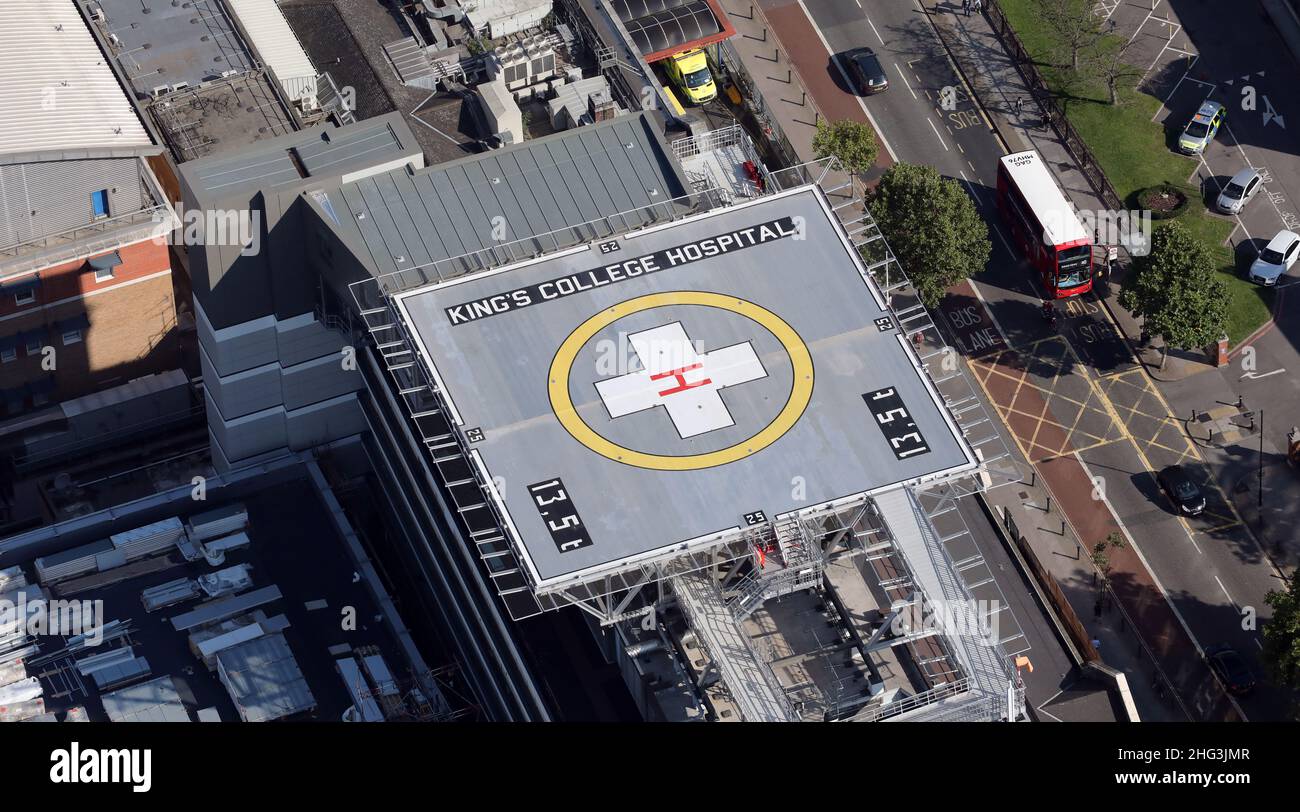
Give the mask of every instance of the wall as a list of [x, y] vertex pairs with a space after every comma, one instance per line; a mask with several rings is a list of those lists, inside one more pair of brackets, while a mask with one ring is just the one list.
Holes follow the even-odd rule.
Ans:
[[144, 200], [139, 160], [135, 158], [114, 158], [41, 162], [0, 166], [0, 245], [8, 245], [86, 225], [93, 221], [92, 193], [101, 189], [109, 191], [109, 216], [140, 210]]
[[[175, 336], [176, 312], [167, 245], [147, 240], [118, 249], [123, 263], [115, 269], [113, 279], [97, 283], [94, 272], [83, 259], [39, 271], [41, 282], [33, 304], [18, 306], [12, 296], [0, 296], [0, 338], [39, 329], [46, 330], [44, 345], [54, 348], [54, 370], [42, 369], [42, 354], [29, 355], [19, 346], [17, 360], [0, 364], [1, 388], [9, 389], [53, 377], [57, 389], [48, 396], [52, 402], [79, 396], [150, 373], [177, 367], [178, 357], [167, 342]], [[90, 320], [80, 343], [64, 345], [57, 323], [84, 314]]]

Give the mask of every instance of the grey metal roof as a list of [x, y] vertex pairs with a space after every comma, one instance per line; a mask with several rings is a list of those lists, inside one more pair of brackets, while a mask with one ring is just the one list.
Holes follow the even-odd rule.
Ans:
[[277, 633], [254, 639], [221, 651], [217, 655], [222, 680], [244, 721], [249, 722], [267, 721], [307, 710], [315, 706], [316, 701], [283, 635]]
[[240, 195], [248, 196], [257, 191], [268, 192], [298, 185], [311, 178], [321, 179], [342, 175], [418, 153], [414, 137], [401, 121], [400, 113], [392, 113], [339, 128], [320, 127], [254, 143], [238, 151], [223, 153], [182, 164], [181, 171], [191, 190], [202, 204]]
[[[557, 230], [561, 246], [593, 237], [571, 228], [588, 221], [663, 203], [687, 193], [685, 178], [666, 147], [656, 121], [644, 113], [571, 130], [416, 172], [394, 171], [342, 185], [339, 190], [326, 190], [326, 200], [345, 228], [358, 231], [370, 255], [373, 273], [382, 274], [411, 268]], [[653, 218], [632, 216], [625, 227], [634, 228]]]
[[[536, 580], [544, 585], [627, 565], [633, 559], [669, 554], [692, 542], [709, 547], [747, 526], [745, 515], [762, 510], [769, 519], [974, 464], [972, 455], [936, 397], [909, 346], [819, 192], [806, 187], [526, 263], [412, 291], [397, 299], [404, 321], [411, 327], [461, 430], [476, 435], [470, 447], [491, 481], [505, 482], [503, 495], [493, 495], [521, 542]], [[636, 336], [652, 332], [682, 373], [658, 373], [635, 346]], [[574, 510], [591, 543], [561, 548]], [[713, 385], [690, 396], [660, 390], [690, 375], [692, 386]], [[639, 375], [658, 375], [659, 385], [617, 390]], [[642, 257], [651, 257], [659, 269], [643, 270]], [[873, 409], [890, 409], [878, 425]]]
[[191, 722], [190, 718], [175, 687], [171, 676], [163, 676], [156, 679], [104, 694], [100, 698], [110, 720], [114, 722]]

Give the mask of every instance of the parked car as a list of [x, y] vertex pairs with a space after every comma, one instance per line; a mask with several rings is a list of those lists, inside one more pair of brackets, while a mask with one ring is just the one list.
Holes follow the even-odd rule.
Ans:
[[1267, 286], [1276, 285], [1281, 277], [1293, 266], [1300, 255], [1300, 235], [1284, 229], [1272, 239], [1251, 265], [1248, 278], [1253, 282]]
[[1179, 150], [1186, 154], [1200, 154], [1215, 136], [1226, 119], [1226, 108], [1217, 102], [1205, 100], [1186, 126], [1178, 141]]
[[1249, 167], [1242, 170], [1232, 177], [1222, 190], [1216, 201], [1216, 208], [1221, 212], [1227, 214], [1238, 214], [1262, 186], [1262, 177], [1258, 171]]
[[1182, 513], [1195, 516], [1200, 514], [1206, 508], [1206, 497], [1181, 465], [1170, 465], [1157, 473], [1157, 480], [1161, 488]]
[[1206, 656], [1209, 666], [1230, 694], [1237, 696], [1249, 694], [1255, 688], [1255, 678], [1244, 658], [1233, 648], [1226, 643], [1206, 648]]
[[841, 63], [844, 67], [857, 92], [864, 95], [872, 95], [887, 90], [889, 85], [888, 78], [882, 65], [872, 49], [868, 47], [860, 47], [843, 52], [840, 56]]

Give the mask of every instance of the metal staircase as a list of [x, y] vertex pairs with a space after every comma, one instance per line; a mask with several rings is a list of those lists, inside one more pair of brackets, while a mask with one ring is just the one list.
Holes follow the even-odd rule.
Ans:
[[773, 524], [774, 535], [779, 547], [783, 564], [788, 569], [802, 569], [816, 564], [815, 545], [807, 536], [800, 522], [794, 519], [783, 519]]
[[751, 546], [766, 550], [775, 548], [777, 559], [770, 566], [746, 576], [735, 584], [729, 591], [728, 605], [739, 621], [747, 618], [766, 601], [820, 585], [825, 564], [818, 542], [810, 537], [801, 522], [793, 518], [787, 518], [761, 526], [750, 537]]

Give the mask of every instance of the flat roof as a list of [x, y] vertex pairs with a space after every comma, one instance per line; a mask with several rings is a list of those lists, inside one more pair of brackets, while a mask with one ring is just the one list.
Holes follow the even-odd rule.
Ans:
[[806, 187], [399, 295], [395, 304], [448, 405], [538, 586], [549, 587], [697, 546], [713, 546], [748, 525], [975, 465], [975, 460], [819, 191]]
[[1040, 223], [1047, 233], [1045, 237], [1054, 245], [1061, 245], [1092, 238], [1082, 224], [1040, 155], [1031, 150], [1003, 156], [1000, 160], [1008, 173], [1014, 180], [1028, 204], [1037, 214]]
[[327, 178], [387, 165], [404, 158], [423, 161], [409, 129], [402, 122], [400, 114], [393, 113], [341, 127], [323, 126], [284, 135], [186, 163], [179, 169], [201, 204], [260, 191], [273, 191], [306, 183], [308, 178]]
[[0, 5], [0, 122], [0, 154], [86, 149], [136, 148], [152, 146], [152, 141], [95, 40], [72, 1], [28, 0], [5, 0]]
[[110, 43], [115, 37], [114, 54], [138, 98], [152, 97], [155, 88], [188, 85], [192, 87], [231, 72], [244, 73], [254, 69], [254, 59], [219, 2], [142, 2], [138, 0], [93, 0], [104, 13], [101, 29]]
[[114, 722], [191, 722], [190, 718], [175, 687], [172, 677], [165, 675], [155, 679], [101, 695], [101, 701], [110, 720]]

